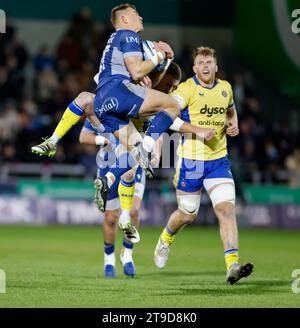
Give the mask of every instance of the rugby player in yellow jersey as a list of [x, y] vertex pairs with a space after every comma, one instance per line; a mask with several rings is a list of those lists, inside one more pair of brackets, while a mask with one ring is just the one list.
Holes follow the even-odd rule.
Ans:
[[192, 124], [201, 127], [215, 129], [215, 137], [208, 141], [183, 135], [178, 148], [178, 160], [174, 182], [177, 198], [178, 208], [170, 217], [166, 226], [160, 236], [154, 254], [154, 260], [157, 268], [163, 268], [167, 263], [170, 247], [174, 240], [176, 233], [184, 226], [193, 222], [197, 216], [200, 204], [201, 191], [203, 186], [207, 191], [219, 222], [220, 234], [224, 248], [225, 261], [227, 269], [226, 282], [233, 285], [240, 279], [251, 274], [254, 265], [250, 263], [243, 265], [239, 264], [238, 233], [235, 212], [235, 186], [231, 171], [230, 163], [227, 157], [227, 145], [226, 136], [236, 137], [239, 133], [237, 113], [235, 109], [231, 85], [227, 81], [218, 79], [215, 76], [218, 68], [215, 49], [207, 47], [198, 47], [194, 54], [194, 64], [193, 68], [195, 75], [179, 85], [172, 95], [177, 99], [181, 106], [181, 119]]

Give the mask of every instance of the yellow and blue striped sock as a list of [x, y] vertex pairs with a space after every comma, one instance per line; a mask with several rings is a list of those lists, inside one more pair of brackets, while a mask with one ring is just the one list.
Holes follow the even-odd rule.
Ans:
[[161, 236], [162, 241], [169, 245], [171, 245], [173, 242], [175, 238], [175, 232], [171, 231], [168, 227], [167, 225], [163, 230]]
[[229, 269], [229, 268], [234, 262], [238, 263], [239, 261], [239, 253], [238, 255], [239, 250], [236, 248], [231, 248], [233, 249], [229, 249], [224, 252], [225, 257], [225, 261], [227, 269]]
[[72, 101], [67, 108], [64, 113], [54, 132], [54, 135], [61, 139], [73, 126], [79, 122], [84, 112], [84, 110], [73, 101]]

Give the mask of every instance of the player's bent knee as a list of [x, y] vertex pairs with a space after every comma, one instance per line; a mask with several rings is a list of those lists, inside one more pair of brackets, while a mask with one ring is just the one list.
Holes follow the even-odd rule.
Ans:
[[219, 204], [225, 202], [230, 203], [235, 206], [235, 197], [236, 199], [235, 192], [235, 187], [233, 183], [224, 183], [219, 185], [218, 185], [212, 189], [212, 190], [209, 194], [212, 204], [214, 208]]
[[182, 211], [185, 214], [191, 215], [195, 217], [197, 216], [200, 204], [200, 195], [177, 195], [177, 197], [178, 209]]
[[130, 182], [134, 180], [135, 176], [135, 169], [131, 169], [128, 171], [124, 174], [123, 174], [121, 178], [126, 182]]
[[85, 92], [81, 92], [76, 98], [75, 101], [78, 106], [85, 109], [85, 111], [89, 109], [87, 108], [91, 108], [91, 105], [93, 105], [95, 95], [92, 93], [84, 91]]

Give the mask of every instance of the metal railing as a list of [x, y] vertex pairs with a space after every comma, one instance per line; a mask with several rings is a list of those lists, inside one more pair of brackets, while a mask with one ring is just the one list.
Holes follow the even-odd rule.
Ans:
[[7, 182], [10, 178], [17, 177], [38, 177], [42, 180], [49, 180], [53, 178], [66, 178], [70, 177], [75, 178], [84, 178], [87, 174], [86, 169], [83, 165], [79, 164], [60, 164], [26, 163], [8, 163], [0, 166], [0, 182]]

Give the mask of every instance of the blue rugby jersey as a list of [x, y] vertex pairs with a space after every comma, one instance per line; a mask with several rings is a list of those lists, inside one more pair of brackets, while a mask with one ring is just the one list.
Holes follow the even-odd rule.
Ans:
[[139, 36], [136, 32], [130, 30], [124, 29], [120, 29], [112, 33], [103, 52], [100, 64], [98, 76], [98, 85], [97, 89], [108, 82], [112, 79], [119, 79], [133, 81], [128, 71], [124, 61], [125, 58], [131, 56], [139, 56], [143, 57], [142, 46], [141, 40]]

